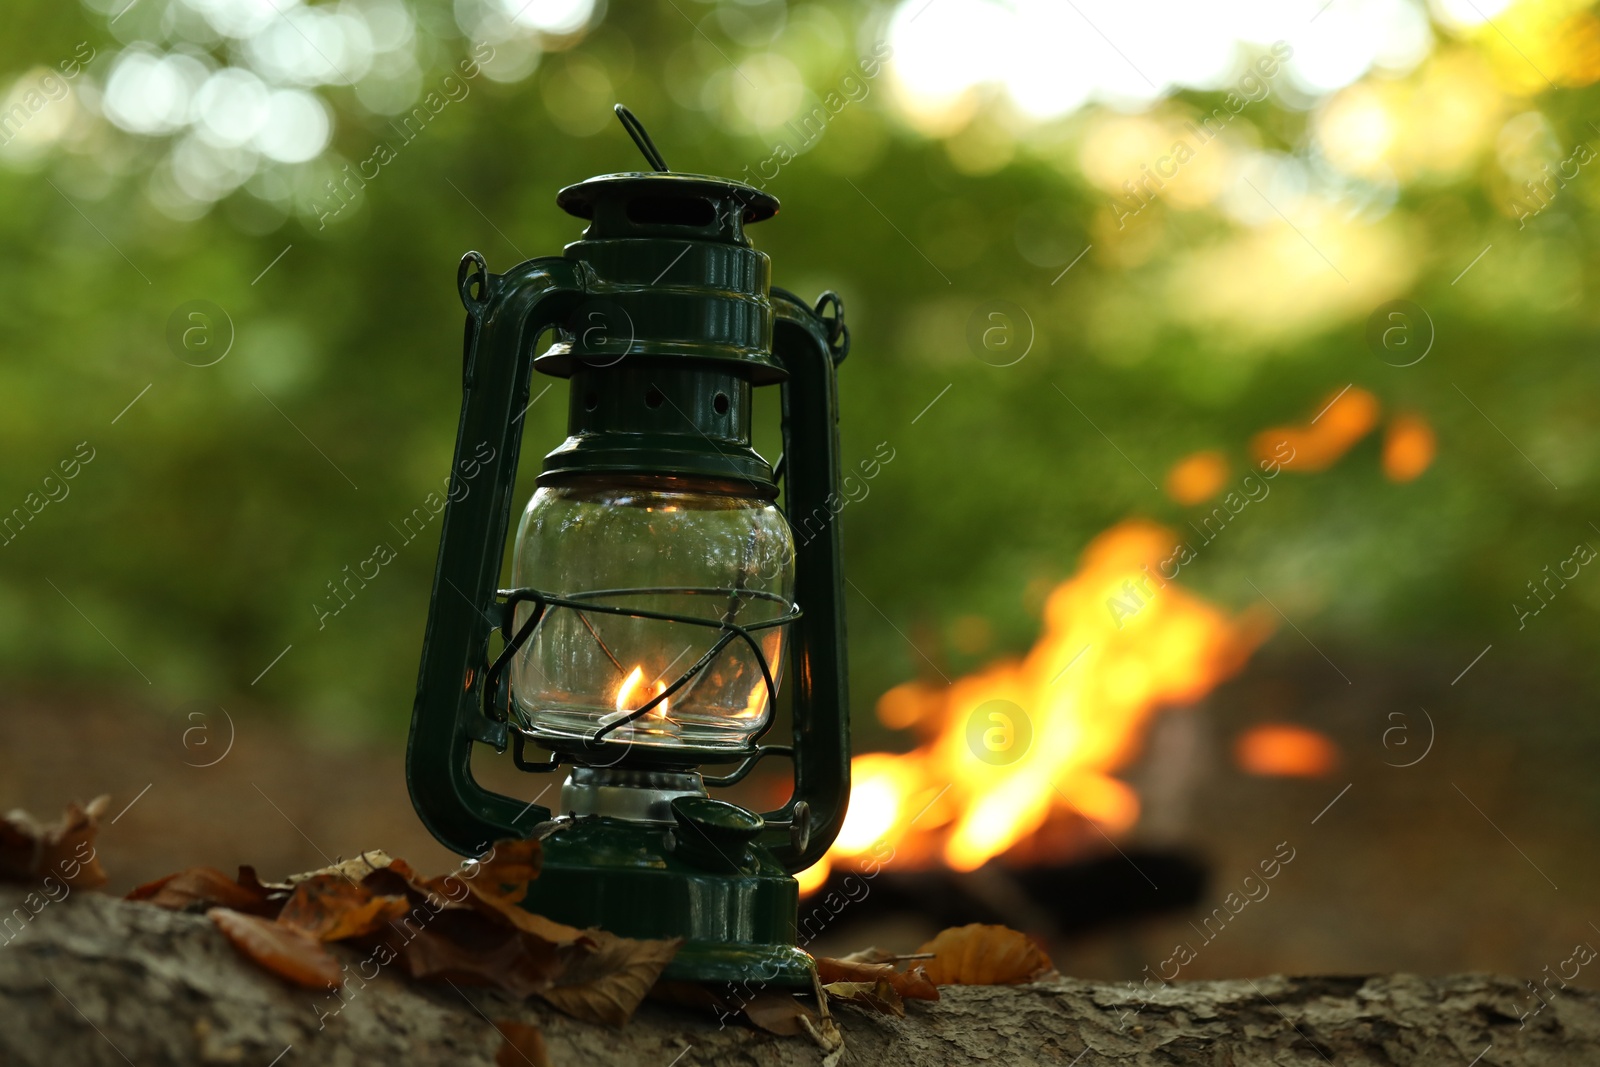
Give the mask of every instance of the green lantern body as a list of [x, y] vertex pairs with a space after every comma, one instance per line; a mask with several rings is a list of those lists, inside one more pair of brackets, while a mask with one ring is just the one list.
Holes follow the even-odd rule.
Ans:
[[[557, 920], [637, 937], [686, 938], [668, 978], [810, 984], [811, 959], [796, 946], [797, 872], [821, 858], [843, 822], [850, 787], [843, 611], [837, 529], [790, 540], [774, 505], [790, 515], [830, 514], [839, 497], [835, 369], [849, 348], [839, 298], [825, 293], [815, 309], [769, 283], [770, 260], [750, 245], [743, 228], [777, 213], [776, 199], [741, 182], [668, 172], [637, 123], [619, 106], [619, 114], [658, 171], [601, 176], [561, 191], [557, 204], [590, 224], [562, 256], [533, 259], [497, 276], [476, 252], [464, 257], [457, 281], [467, 312], [461, 415], [407, 753], [407, 779], [418, 816], [439, 840], [460, 854], [479, 855], [497, 838], [539, 835], [545, 865], [524, 906]], [[768, 572], [735, 561], [733, 581], [656, 587], [548, 588], [539, 561], [559, 557], [574, 572], [611, 554], [648, 569], [650, 551], [617, 546], [617, 528], [679, 530], [660, 557], [694, 563], [693, 524], [678, 511], [685, 500], [720, 532], [709, 562], [727, 571], [728, 545], [767, 545]], [[547, 456], [523, 531], [529, 568], [509, 590], [500, 586], [523, 423], [534, 370], [569, 380], [569, 438]], [[573, 767], [555, 811], [486, 789], [470, 772], [474, 742], [506, 752], [526, 771]], [[706, 796], [704, 787], [732, 784], [773, 754], [793, 758], [795, 791], [782, 809], [760, 815]], [[752, 391], [765, 385], [781, 390], [783, 454], [777, 473], [751, 448]], [[643, 686], [616, 635], [649, 644], [651, 628], [691, 639], [672, 665]], [[779, 661], [787, 664], [794, 723], [793, 745], [760, 745], [773, 714]], [[614, 699], [584, 685], [614, 664], [616, 712], [597, 715], [587, 707]], [[654, 675], [675, 648], [636, 654]], [[703, 764], [733, 764], [720, 778], [701, 774]], [[536, 358], [537, 342], [553, 330], [556, 342]]]

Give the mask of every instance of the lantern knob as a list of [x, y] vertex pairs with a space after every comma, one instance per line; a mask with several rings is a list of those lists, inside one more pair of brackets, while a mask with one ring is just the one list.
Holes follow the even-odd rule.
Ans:
[[747, 872], [759, 864], [749, 846], [764, 828], [765, 822], [760, 816], [732, 803], [703, 796], [680, 796], [671, 801], [671, 809], [678, 824], [677, 851], [686, 859], [706, 869], [728, 873]]

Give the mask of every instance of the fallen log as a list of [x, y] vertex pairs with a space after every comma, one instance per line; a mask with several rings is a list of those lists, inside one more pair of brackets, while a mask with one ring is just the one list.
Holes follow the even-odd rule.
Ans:
[[[494, 1065], [504, 1043], [497, 1027], [513, 1021], [541, 1027], [551, 1062], [559, 1067], [607, 1063], [625, 1067], [815, 1067], [824, 1053], [805, 1039], [780, 1038], [677, 1008], [646, 1002], [630, 1024], [618, 1030], [577, 1022], [541, 1006], [518, 1004], [496, 993], [464, 987], [415, 985], [389, 972], [334, 995], [293, 988], [244, 961], [206, 918], [78, 891], [57, 903], [20, 889], [0, 889], [0, 1063], [43, 1067], [135, 1064], [368, 1065], [376, 1063]], [[1137, 995], [1127, 985], [1060, 978], [1021, 986], [944, 988], [937, 1003], [909, 1002], [905, 1019], [869, 1014], [837, 1001], [833, 1009], [847, 1046], [842, 1062], [892, 1067], [1150, 1064], [1207, 1065], [1419, 1064], [1499, 1067], [1600, 1064], [1600, 994], [1575, 988], [1542, 990], [1545, 1008], [1522, 980], [1493, 976], [1364, 975], [1177, 982]], [[523, 1061], [507, 1049], [501, 1063]], [[356, 954], [334, 947], [352, 965]]]

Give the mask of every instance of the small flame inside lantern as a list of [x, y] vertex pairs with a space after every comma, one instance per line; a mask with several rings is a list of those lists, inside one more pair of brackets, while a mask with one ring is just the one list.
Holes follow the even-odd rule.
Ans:
[[[643, 667], [636, 664], [619, 685], [614, 702], [615, 712], [602, 718], [602, 723], [608, 723], [631, 714], [637, 710], [635, 706], [636, 695], [642, 687]], [[663, 697], [660, 703], [632, 724], [636, 729], [657, 732], [677, 728], [669, 715], [670, 698]], [[653, 684], [653, 694], [637, 699], [640, 705], [665, 692], [666, 686], [659, 678]]]
[[[564, 745], [583, 738], [662, 747], [691, 746], [744, 753], [771, 714], [768, 686], [781, 685], [785, 620], [793, 607], [794, 545], [786, 522], [771, 501], [719, 492], [656, 487], [647, 479], [607, 479], [539, 488], [524, 515], [512, 575], [513, 584], [570, 599], [548, 610], [513, 662], [511, 690], [528, 731]], [[715, 632], [707, 624], [737, 624], [750, 641]], [[535, 617], [533, 605], [518, 605], [517, 626]]]

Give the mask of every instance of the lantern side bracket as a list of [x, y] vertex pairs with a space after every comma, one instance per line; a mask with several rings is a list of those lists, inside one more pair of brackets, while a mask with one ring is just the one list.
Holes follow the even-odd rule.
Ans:
[[449, 495], [440, 527], [440, 541], [406, 757], [408, 787], [417, 813], [428, 830], [447, 847], [466, 855], [479, 855], [497, 839], [524, 835], [550, 811], [484, 787], [472, 773], [472, 744], [485, 743], [504, 750], [508, 726], [490, 716], [494, 701], [486, 698], [488, 640], [498, 621], [493, 617], [504, 540], [508, 529], [523, 424], [517, 413], [526, 407], [536, 341], [549, 329], [559, 328], [595, 284], [592, 269], [560, 256], [525, 261], [504, 274], [490, 274], [482, 255], [468, 253], [458, 268], [458, 289], [466, 306], [462, 403], [452, 470], [483, 469], [471, 493]]
[[[789, 656], [793, 681], [795, 789], [787, 805], [761, 815], [772, 832], [767, 839], [777, 860], [791, 873], [812, 866], [828, 850], [843, 823], [850, 792], [849, 708], [843, 586], [838, 525], [830, 521], [818, 535], [796, 546], [797, 600], [807, 606], [808, 616], [789, 630]], [[828, 510], [828, 498], [840, 485], [836, 369], [849, 347], [842, 300], [829, 292], [813, 304], [780, 287], [770, 289], [775, 323], [772, 352], [789, 375], [782, 384], [784, 510], [793, 516]], [[833, 307], [832, 319], [822, 313]]]
[[566, 762], [559, 752], [552, 752], [550, 761], [528, 761], [525, 756], [525, 750], [529, 739], [521, 730], [514, 730], [512, 734], [513, 763], [520, 770], [532, 773], [546, 773], [554, 771]]
[[704, 784], [711, 787], [726, 787], [734, 785], [743, 780], [761, 760], [769, 756], [781, 756], [793, 759], [795, 748], [791, 745], [765, 745], [758, 747], [733, 771], [726, 775], [714, 777], [703, 777]]

